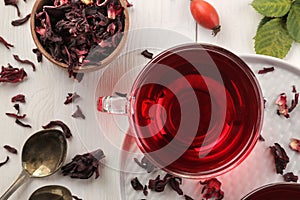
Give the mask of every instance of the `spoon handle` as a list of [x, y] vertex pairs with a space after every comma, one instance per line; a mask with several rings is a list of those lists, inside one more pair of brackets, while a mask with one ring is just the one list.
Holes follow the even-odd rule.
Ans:
[[7, 190], [0, 198], [0, 200], [7, 200], [21, 185], [30, 178], [30, 177], [26, 171], [24, 170], [22, 170], [22, 171], [18, 177], [15, 181]]

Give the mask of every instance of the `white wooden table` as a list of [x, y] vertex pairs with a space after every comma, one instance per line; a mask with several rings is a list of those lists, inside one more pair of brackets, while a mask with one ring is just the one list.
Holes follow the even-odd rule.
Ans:
[[[106, 157], [100, 171], [99, 179], [78, 180], [63, 176], [59, 173], [47, 178], [39, 180], [34, 180], [23, 186], [13, 195], [10, 199], [27, 199], [34, 190], [41, 186], [51, 184], [59, 184], [67, 186], [74, 194], [86, 200], [91, 199], [112, 200], [121, 199], [119, 190], [120, 186], [120, 152], [127, 126], [126, 117], [120, 116], [114, 117], [95, 113], [97, 95], [108, 95], [117, 90], [124, 92], [128, 91], [130, 85], [134, 79], [135, 75], [140, 68], [133, 67], [147, 61], [143, 58], [125, 57], [126, 55], [147, 47], [156, 50], [184, 42], [199, 42], [217, 44], [237, 54], [254, 54], [254, 37], [257, 25], [262, 17], [250, 6], [251, 0], [233, 0], [229, 1], [207, 0], [218, 10], [221, 21], [221, 32], [214, 38], [210, 31], [197, 26], [189, 11], [189, 0], [131, 0], [134, 6], [128, 9], [130, 17], [130, 35], [127, 46], [123, 51], [123, 59], [127, 60], [126, 64], [117, 62], [106, 68], [96, 72], [86, 74], [82, 82], [78, 84], [67, 77], [67, 73], [54, 65], [44, 58], [43, 63], [37, 64], [35, 55], [31, 51], [35, 46], [31, 37], [29, 23], [14, 28], [10, 23], [17, 18], [15, 7], [5, 6], [3, 0], [0, 4], [1, 21], [0, 26], [0, 35], [16, 46], [8, 51], [4, 46], [0, 44], [0, 65], [6, 66], [8, 62], [14, 66], [24, 67], [29, 76], [25, 82], [18, 84], [0, 84], [0, 161], [4, 160], [8, 154], [11, 158], [9, 162], [0, 168], [0, 193], [4, 192], [17, 176], [21, 169], [20, 155], [22, 145], [29, 136], [51, 120], [60, 119], [69, 125], [74, 136], [68, 143], [67, 163], [76, 154], [81, 154], [99, 148], [104, 150]], [[14, 112], [13, 103], [10, 102], [10, 98], [19, 93], [25, 94], [27, 102], [21, 105], [21, 112], [27, 114], [27, 122], [32, 125], [31, 129], [21, 127], [15, 124], [13, 119], [6, 116], [4, 112]], [[300, 45], [295, 43], [284, 60], [299, 67]], [[34, 61], [37, 65], [37, 71], [33, 72], [30, 67], [18, 64], [13, 58], [11, 54], [17, 54], [21, 57]], [[23, 17], [31, 11], [34, 0], [27, 0], [27, 2], [20, 0], [19, 5]], [[63, 105], [67, 93], [76, 91], [82, 97], [74, 103], [69, 105]], [[85, 120], [72, 118], [71, 115], [76, 108], [79, 104], [86, 116]], [[9, 144], [20, 150], [18, 156], [7, 153], [1, 146]], [[149, 41], [140, 35], [149, 33]], [[151, 31], [162, 34], [153, 36]]]

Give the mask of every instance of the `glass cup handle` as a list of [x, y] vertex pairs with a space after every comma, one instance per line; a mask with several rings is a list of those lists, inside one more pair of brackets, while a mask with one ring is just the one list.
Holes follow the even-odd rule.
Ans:
[[129, 101], [127, 97], [115, 96], [103, 96], [98, 98], [98, 111], [113, 114], [118, 114], [123, 115], [127, 114], [128, 109], [129, 105]]

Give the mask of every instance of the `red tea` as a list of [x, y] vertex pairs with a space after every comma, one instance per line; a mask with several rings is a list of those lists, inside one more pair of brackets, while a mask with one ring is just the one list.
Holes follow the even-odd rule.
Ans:
[[254, 146], [259, 134], [262, 118], [262, 111], [263, 103], [259, 87], [253, 74], [243, 61], [224, 49], [208, 46], [192, 45], [188, 47], [180, 47], [163, 53], [152, 60], [140, 74], [134, 84], [131, 95], [131, 106], [130, 110], [131, 126], [137, 137], [137, 142], [140, 148], [154, 164], [170, 172], [183, 175], [189, 175], [193, 174], [204, 176], [222, 172], [239, 164], [249, 153]]
[[244, 198], [241, 200], [270, 200], [299, 200], [300, 198], [300, 185], [298, 184], [275, 184], [273, 185], [269, 185], [259, 189], [248, 195]]

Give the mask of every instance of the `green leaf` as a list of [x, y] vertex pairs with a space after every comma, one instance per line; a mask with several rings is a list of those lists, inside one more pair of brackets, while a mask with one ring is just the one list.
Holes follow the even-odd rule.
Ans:
[[290, 35], [296, 42], [300, 42], [300, 3], [296, 2], [294, 3], [293, 3], [290, 11], [287, 18], [287, 29]]
[[253, 8], [263, 15], [269, 17], [281, 17], [288, 13], [288, 12], [290, 9], [292, 2], [291, 0], [253, 0], [252, 4]]
[[263, 17], [259, 23], [258, 28], [257, 26], [257, 31], [259, 29], [265, 24], [272, 19], [274, 18], [268, 17], [264, 17], [264, 19]]
[[255, 50], [257, 54], [262, 54], [280, 58], [284, 58], [288, 52], [291, 47], [293, 40], [290, 35], [289, 35], [284, 23], [280, 18], [274, 18], [266, 23], [260, 28], [257, 31], [255, 38]]

